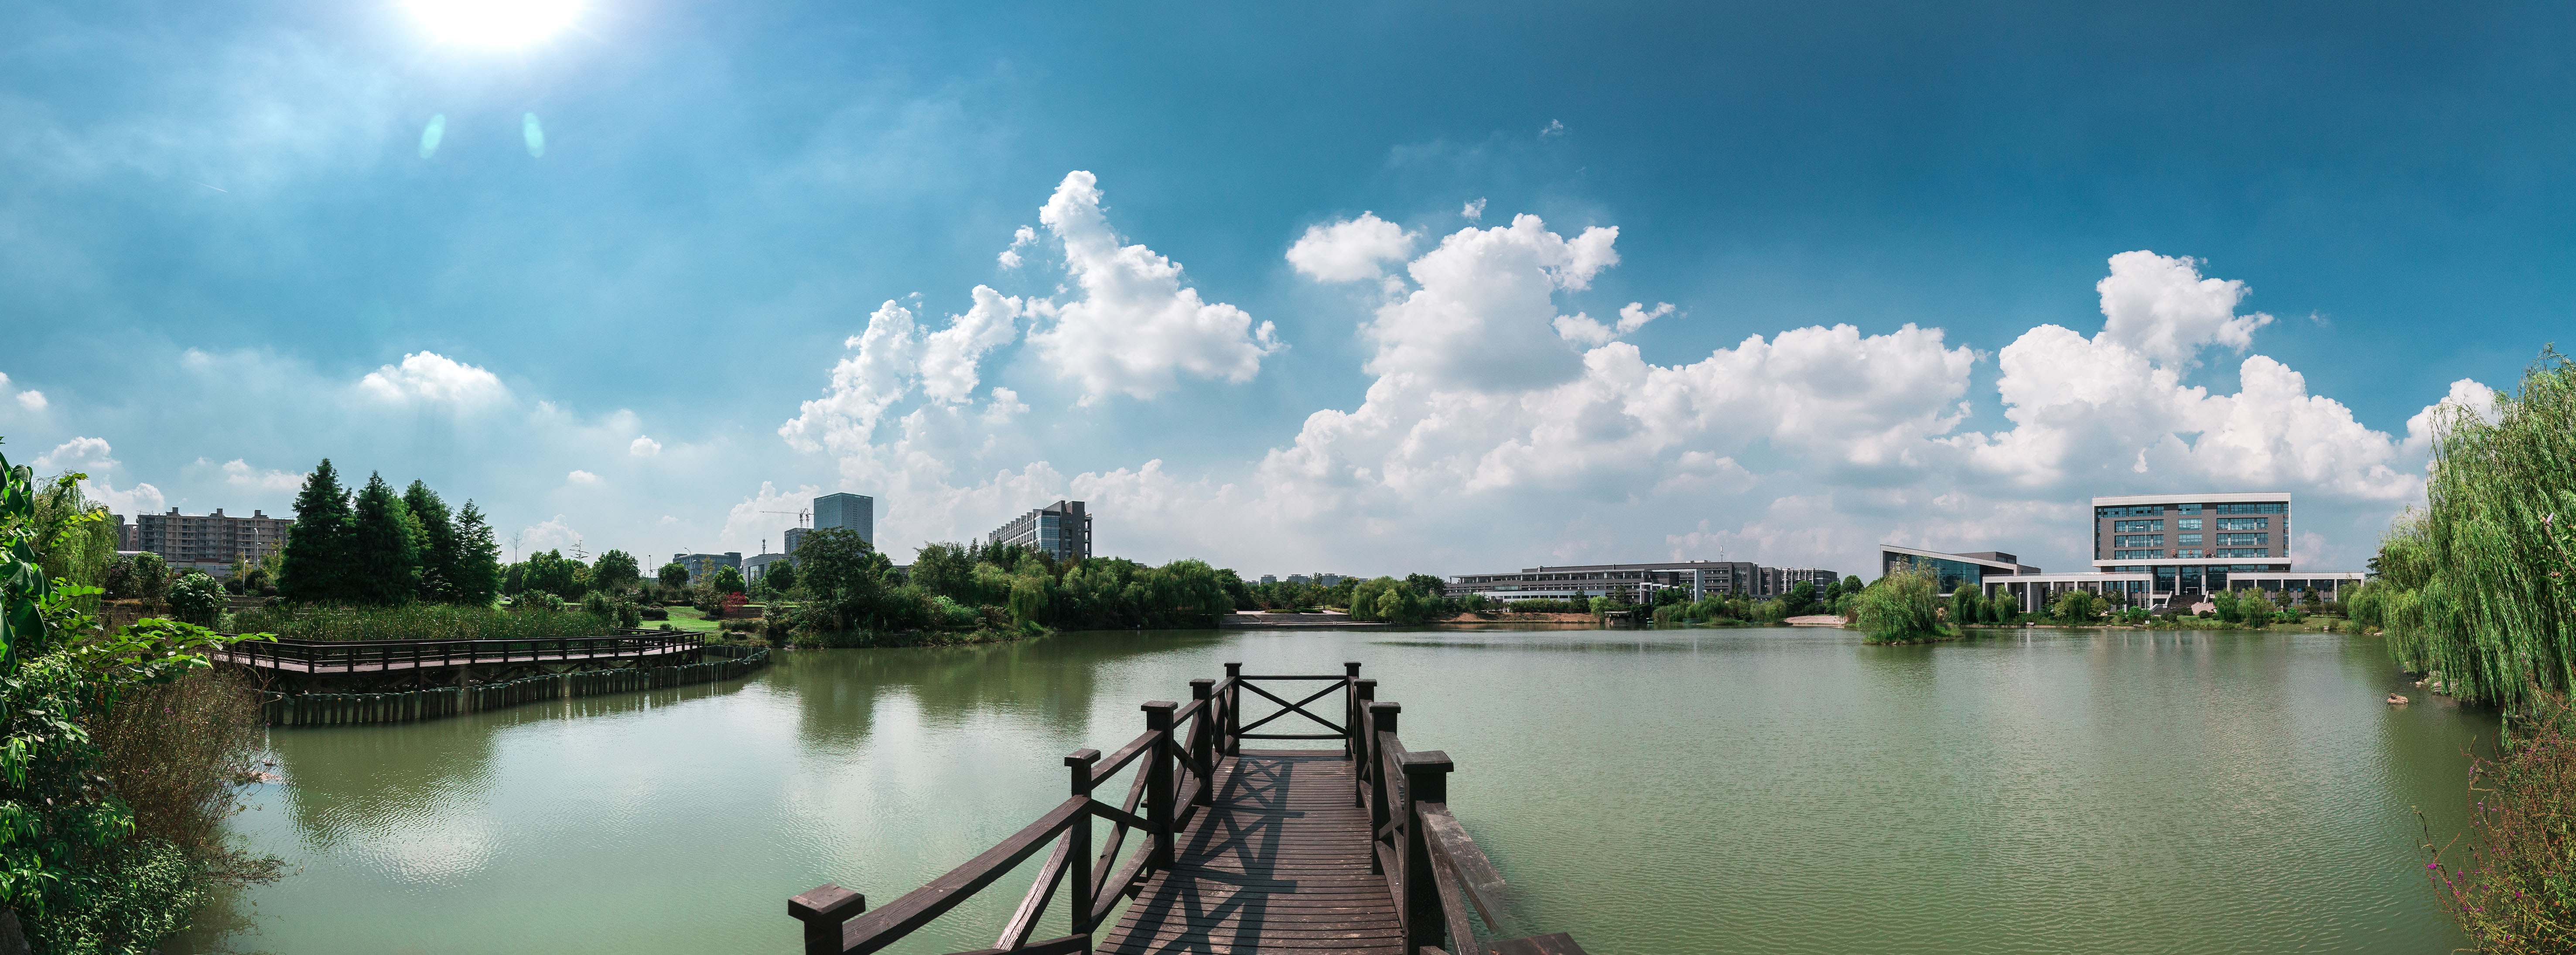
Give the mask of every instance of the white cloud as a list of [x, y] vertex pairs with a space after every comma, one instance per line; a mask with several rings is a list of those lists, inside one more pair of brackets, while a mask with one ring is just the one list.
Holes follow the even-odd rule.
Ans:
[[568, 550], [582, 546], [585, 539], [581, 533], [573, 527], [563, 514], [556, 514], [552, 518], [524, 528], [511, 539], [515, 551], [513, 560], [521, 559], [526, 554], [547, 550]]
[[566, 478], [568, 482], [577, 485], [597, 485], [603, 483], [599, 476], [589, 471], [576, 469], [569, 472]]
[[1280, 349], [1272, 322], [1253, 323], [1252, 316], [1229, 304], [1203, 302], [1197, 290], [1183, 285], [1180, 265], [1142, 245], [1123, 245], [1107, 221], [1094, 174], [1077, 170], [1067, 175], [1041, 212], [1040, 221], [1065, 245], [1065, 267], [1080, 297], [1061, 304], [1050, 299], [1029, 303], [1029, 312], [1051, 319], [1028, 336], [1040, 355], [1083, 388], [1085, 405], [1116, 393], [1147, 399], [1174, 387], [1179, 376], [1246, 382], [1258, 373], [1262, 358]]
[[987, 423], [999, 425], [1006, 422], [1016, 415], [1023, 414], [1030, 410], [1030, 406], [1020, 400], [1018, 393], [1011, 389], [997, 386], [991, 390], [984, 417]]
[[1384, 274], [1383, 263], [1403, 260], [1410, 256], [1418, 236], [1364, 211], [1359, 218], [1309, 227], [1285, 254], [1295, 270], [1323, 282], [1342, 282], [1378, 278]]
[[1023, 313], [1022, 299], [1005, 296], [980, 284], [971, 291], [973, 306], [963, 315], [952, 316], [949, 326], [926, 336], [920, 350], [920, 374], [925, 395], [939, 402], [966, 401], [979, 383], [978, 365], [986, 353], [1017, 338], [1016, 319]]
[[2476, 381], [2463, 378], [2452, 383], [2444, 399], [2428, 406], [2409, 419], [2404, 447], [2413, 454], [2429, 454], [2435, 433], [2447, 424], [2446, 415], [2464, 414], [2489, 422], [2496, 420], [2498, 414], [2496, 390]]
[[1487, 199], [1480, 197], [1479, 199], [1466, 203], [1461, 210], [1461, 216], [1471, 222], [1480, 222], [1487, 207]]
[[1606, 326], [1584, 314], [1557, 318], [1552, 323], [1559, 336], [1569, 341], [1596, 347], [1635, 331], [1654, 319], [1674, 313], [1677, 307], [1669, 303], [1660, 303], [1650, 312], [1640, 303], [1633, 302], [1621, 308], [1620, 317], [1615, 326]]
[[295, 491], [300, 489], [307, 475], [273, 470], [263, 471], [250, 466], [241, 458], [222, 464], [221, 471], [227, 484], [239, 488], [269, 491]]
[[97, 437], [75, 437], [39, 456], [33, 463], [34, 470], [43, 475], [79, 472], [89, 475], [79, 483], [86, 497], [131, 520], [136, 514], [160, 513], [168, 506], [164, 494], [152, 484], [139, 482], [129, 489], [117, 490], [108, 474], [118, 467], [109, 442]]
[[2251, 346], [2253, 330], [2274, 322], [2269, 314], [2235, 315], [2234, 308], [2251, 291], [2243, 282], [2200, 277], [2196, 261], [2187, 257], [2167, 258], [2142, 249], [2110, 257], [2110, 275], [2097, 282], [2105, 324], [2101, 334], [2157, 363], [2177, 366], [2189, 363], [2201, 346], [2214, 344], [2242, 351]]
[[677, 524], [680, 521], [674, 516], [668, 515], [664, 515], [658, 523], [665, 526]]
[[1567, 129], [1561, 121], [1553, 119], [1539, 131], [1539, 136], [1541, 139], [1566, 135]]
[[1553, 330], [1556, 290], [1585, 288], [1600, 270], [1616, 263], [1616, 228], [1592, 227], [1570, 240], [1548, 230], [1538, 217], [1521, 214], [1508, 226], [1462, 229], [1410, 264], [1407, 271], [1419, 288], [1382, 306], [1363, 333], [1378, 345], [1365, 370], [1382, 377], [1413, 375], [1437, 386], [1462, 385], [1489, 390], [1519, 390], [1562, 383], [1580, 373], [1581, 359]]
[[388, 364], [366, 375], [358, 384], [361, 391], [381, 400], [405, 403], [444, 404], [462, 408], [479, 406], [499, 401], [507, 396], [507, 389], [494, 374], [482, 368], [457, 362], [432, 351], [405, 354], [399, 365]]
[[1023, 226], [1015, 230], [1013, 242], [996, 258], [1004, 269], [1014, 269], [1023, 264], [1024, 259], [1018, 250], [1035, 243], [1037, 234], [1031, 227]]
[[41, 391], [33, 390], [27, 390], [18, 393], [15, 400], [25, 409], [29, 411], [42, 411], [49, 405], [45, 396]]
[[663, 449], [663, 445], [648, 436], [638, 436], [629, 445], [629, 454], [636, 457], [649, 457], [659, 455]]
[[729, 510], [720, 538], [720, 550], [735, 550], [747, 553], [775, 552], [784, 549], [784, 531], [801, 525], [800, 513], [810, 512], [812, 500], [826, 492], [814, 485], [804, 485], [782, 492], [772, 482], [764, 481], [754, 495], [736, 504]]

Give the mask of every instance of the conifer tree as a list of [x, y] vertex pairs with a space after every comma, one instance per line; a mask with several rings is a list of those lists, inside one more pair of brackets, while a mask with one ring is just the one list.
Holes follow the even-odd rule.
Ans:
[[420, 530], [419, 577], [418, 597], [426, 602], [460, 603], [456, 582], [459, 577], [459, 543], [454, 519], [441, 498], [422, 481], [415, 480], [404, 493], [403, 502]]
[[357, 603], [387, 605], [410, 601], [418, 591], [419, 551], [415, 528], [401, 497], [377, 474], [372, 474], [369, 483], [357, 495], [351, 541], [352, 558], [348, 564], [348, 599]]
[[281, 554], [280, 595], [288, 600], [302, 602], [340, 601], [349, 598], [346, 577], [353, 533], [350, 502], [329, 459], [324, 458], [306, 480], [294, 504], [296, 515]]
[[471, 606], [487, 606], [493, 602], [501, 587], [501, 571], [496, 537], [476, 505], [471, 499], [456, 516], [456, 553], [453, 598], [459, 604]]

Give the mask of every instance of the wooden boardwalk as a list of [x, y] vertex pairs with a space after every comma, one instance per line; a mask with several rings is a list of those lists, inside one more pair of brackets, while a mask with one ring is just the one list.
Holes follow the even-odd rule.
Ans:
[[1358, 782], [1351, 764], [1339, 750], [1249, 751], [1225, 760], [1217, 770], [1214, 802], [1201, 810], [1176, 840], [1174, 865], [1150, 878], [1096, 951], [1121, 955], [1265, 955], [1269, 953], [1399, 955], [1403, 941], [1398, 913], [1385, 875], [1372, 873], [1369, 813], [1356, 800]]
[[386, 640], [340, 641], [268, 640], [238, 642], [210, 653], [214, 661], [289, 675], [376, 675], [407, 671], [554, 663], [568, 664], [616, 660], [639, 660], [697, 654], [705, 646], [698, 634], [675, 631], [624, 630], [609, 636], [539, 640]]
[[[1190, 703], [1144, 702], [1146, 732], [1110, 754], [1084, 748], [1065, 757], [1070, 797], [1020, 831], [916, 890], [870, 912], [864, 895], [829, 882], [788, 900], [789, 914], [803, 923], [805, 955], [867, 955], [896, 944], [1041, 853], [1047, 853], [1018, 907], [990, 946], [958, 955], [1582, 955], [1566, 934], [1522, 936], [1515, 927], [1502, 876], [1447, 808], [1447, 775], [1455, 768], [1444, 752], [1407, 750], [1397, 732], [1401, 706], [1375, 699], [1376, 681], [1360, 679], [1355, 661], [1337, 675], [1246, 675], [1229, 662], [1225, 679], [1192, 679]], [[1245, 750], [1246, 740], [1339, 740], [1338, 750]], [[1256, 732], [1288, 716], [1315, 723], [1322, 733]], [[1128, 776], [1127, 795], [1116, 803], [1096, 798], [1104, 782]], [[1070, 935], [1032, 938], [1041, 922], [1068, 926]], [[1274, 704], [1273, 712], [1247, 720], [1246, 702]], [[1095, 820], [1111, 823], [1095, 857]], [[1045, 917], [1060, 898], [1063, 918]]]

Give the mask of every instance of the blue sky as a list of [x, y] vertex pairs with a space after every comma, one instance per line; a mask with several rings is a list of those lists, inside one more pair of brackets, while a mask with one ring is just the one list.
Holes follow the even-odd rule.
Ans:
[[1249, 572], [1463, 572], [1571, 561], [1699, 556], [1860, 569], [1877, 541], [2012, 551], [2052, 568], [2081, 560], [2085, 500], [2097, 493], [2280, 489], [2300, 495], [2303, 565], [2355, 567], [2392, 511], [2420, 495], [2426, 406], [2506, 386], [2567, 321], [2571, 90], [2565, 7], [2386, 5], [1698, 5], [761, 5], [582, 0], [567, 31], [516, 47], [445, 39], [405, 3], [0, 4], [0, 425], [13, 460], [83, 468], [118, 506], [281, 511], [315, 459], [476, 498], [526, 547], [759, 550], [816, 491], [875, 493], [889, 551], [972, 535], [1058, 496], [1093, 500], [1102, 552], [1156, 561], [1198, 555]]

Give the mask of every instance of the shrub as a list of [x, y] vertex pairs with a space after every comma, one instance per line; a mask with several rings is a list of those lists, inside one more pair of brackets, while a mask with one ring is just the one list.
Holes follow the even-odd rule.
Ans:
[[167, 601], [171, 611], [176, 618], [198, 626], [213, 627], [228, 603], [225, 591], [219, 583], [205, 573], [191, 572], [170, 585]]
[[2459, 925], [2477, 951], [2493, 953], [2564, 952], [2576, 949], [2576, 834], [2568, 824], [2576, 815], [2576, 740], [2569, 737], [2570, 712], [2563, 699], [2531, 697], [2535, 717], [2524, 721], [2526, 732], [2495, 759], [2477, 759], [2470, 769], [2468, 850], [2456, 866], [2443, 859], [2452, 845], [2434, 846], [2428, 824], [2421, 848], [2438, 903]]
[[222, 821], [240, 810], [235, 791], [256, 769], [264, 733], [259, 692], [237, 675], [201, 669], [177, 681], [134, 689], [90, 729], [103, 755], [102, 770], [134, 813], [136, 834], [178, 847], [194, 858], [218, 861], [217, 870], [246, 875], [261, 869], [263, 861], [236, 857], [223, 843]]

